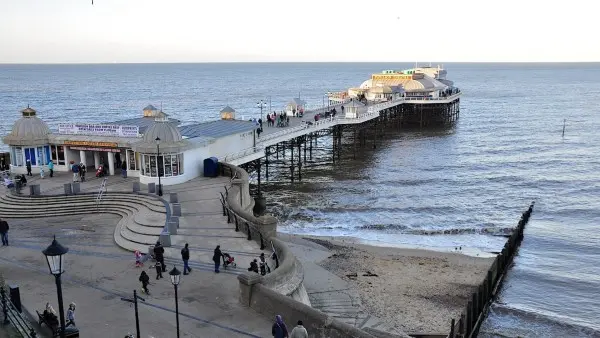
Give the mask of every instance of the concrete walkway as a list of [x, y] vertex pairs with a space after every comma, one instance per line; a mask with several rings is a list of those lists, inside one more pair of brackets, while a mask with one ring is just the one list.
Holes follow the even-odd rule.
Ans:
[[[156, 272], [148, 261], [143, 268], [135, 268], [134, 254], [115, 246], [113, 235], [119, 217], [106, 214], [30, 219], [9, 219], [11, 247], [0, 247], [0, 268], [9, 284], [19, 285], [23, 303], [32, 311], [42, 309], [49, 300], [57, 311], [56, 288], [41, 252], [51, 241], [52, 235], [56, 234], [59, 242], [70, 249], [67, 258], [67, 270], [63, 279], [63, 291], [66, 307], [71, 300], [77, 303], [77, 323], [84, 337], [119, 337], [135, 330], [134, 312], [129, 303], [121, 301], [120, 297], [131, 296], [133, 289], [141, 290], [138, 276], [144, 268], [151, 277], [150, 296], [139, 294], [147, 300], [140, 308], [142, 337], [175, 337], [174, 292], [167, 273], [175, 265], [181, 270], [180, 250], [185, 242], [190, 243], [192, 274], [182, 277], [179, 293], [180, 329], [182, 337], [270, 337], [271, 320], [241, 306], [238, 301], [239, 290], [237, 277], [260, 252], [258, 243], [247, 240], [244, 234], [235, 232], [233, 224], [226, 224], [218, 198], [228, 178], [199, 178], [185, 184], [165, 188], [165, 193], [178, 192], [184, 216], [180, 219], [180, 233], [173, 238], [173, 246], [166, 249], [167, 272], [161, 280], [155, 280]], [[229, 269], [215, 275], [212, 260], [213, 250], [218, 243], [224, 252], [232, 253], [239, 265], [237, 269]], [[58, 173], [53, 179], [28, 179], [29, 184], [40, 183], [42, 193], [62, 193], [63, 185], [73, 178], [67, 173]], [[109, 191], [131, 191], [131, 183], [138, 179], [109, 176], [107, 186]], [[96, 192], [102, 179], [91, 178], [81, 186], [83, 191]], [[89, 225], [95, 232], [82, 231], [81, 224]]]

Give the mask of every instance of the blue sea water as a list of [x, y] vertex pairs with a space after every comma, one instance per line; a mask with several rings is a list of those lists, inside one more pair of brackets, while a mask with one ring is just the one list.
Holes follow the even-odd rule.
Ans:
[[[378, 149], [363, 151], [356, 160], [348, 159], [307, 172], [302, 182], [293, 184], [275, 179], [266, 186], [271, 207], [282, 220], [281, 231], [321, 235], [351, 236], [390, 245], [416, 245], [445, 249], [460, 245], [493, 251], [502, 247], [504, 238], [492, 235], [502, 233], [515, 226], [522, 211], [535, 199], [537, 205], [526, 229], [524, 242], [505, 283], [499, 301], [482, 327], [482, 336], [535, 337], [600, 337], [600, 233], [600, 87], [600, 64], [446, 64], [448, 75], [462, 91], [460, 119], [453, 129], [420, 131], [399, 130], [388, 137]], [[357, 86], [375, 71], [413, 66], [405, 64], [332, 63], [296, 64], [0, 65], [0, 134], [6, 134], [22, 109], [29, 104], [52, 126], [65, 121], [103, 122], [140, 116], [142, 108], [149, 103], [162, 106], [166, 112], [186, 123], [216, 119], [221, 108], [228, 104], [245, 116], [258, 115], [257, 100], [271, 100], [272, 110], [281, 110], [286, 102], [299, 95], [314, 107], [321, 106], [324, 92]], [[566, 123], [564, 138], [562, 132], [564, 119]]]

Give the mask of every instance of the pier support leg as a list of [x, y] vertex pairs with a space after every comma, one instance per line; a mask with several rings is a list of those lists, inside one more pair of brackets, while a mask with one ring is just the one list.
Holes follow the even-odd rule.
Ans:
[[290, 171], [291, 169], [291, 182], [294, 182], [294, 146], [292, 142], [290, 149], [291, 151]]

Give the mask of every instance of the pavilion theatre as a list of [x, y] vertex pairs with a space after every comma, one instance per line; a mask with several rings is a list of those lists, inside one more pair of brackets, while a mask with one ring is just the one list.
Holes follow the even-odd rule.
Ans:
[[211, 157], [221, 159], [228, 155], [256, 146], [256, 125], [252, 122], [236, 120], [234, 110], [228, 107], [222, 111], [220, 120], [203, 123], [180, 126], [180, 121], [170, 118], [150, 104], [143, 111], [143, 117], [100, 124], [74, 123], [61, 123], [56, 130], [51, 130], [32, 108], [27, 108], [22, 111], [22, 116], [14, 124], [11, 132], [3, 138], [3, 142], [9, 146], [10, 170], [13, 175], [26, 173], [27, 162], [31, 163], [32, 173], [39, 173], [41, 168], [48, 172], [48, 163], [52, 161], [56, 172], [69, 171], [72, 163], [82, 163], [88, 168], [88, 172], [94, 171], [101, 165], [105, 167], [109, 175], [119, 175], [123, 167], [129, 176], [139, 177], [142, 184], [157, 182], [160, 173], [162, 185], [170, 185], [182, 183], [203, 175], [204, 160]]

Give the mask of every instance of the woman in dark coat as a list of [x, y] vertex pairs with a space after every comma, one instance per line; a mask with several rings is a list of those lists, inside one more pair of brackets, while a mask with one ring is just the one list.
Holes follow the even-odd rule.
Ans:
[[214, 251], [213, 260], [215, 264], [215, 273], [219, 273], [220, 272], [219, 269], [221, 261], [222, 255], [222, 253], [220, 249], [220, 245], [218, 245]]
[[289, 334], [287, 328], [280, 315], [276, 315], [276, 320], [272, 327], [272, 333], [273, 337], [278, 338], [288, 338]]

